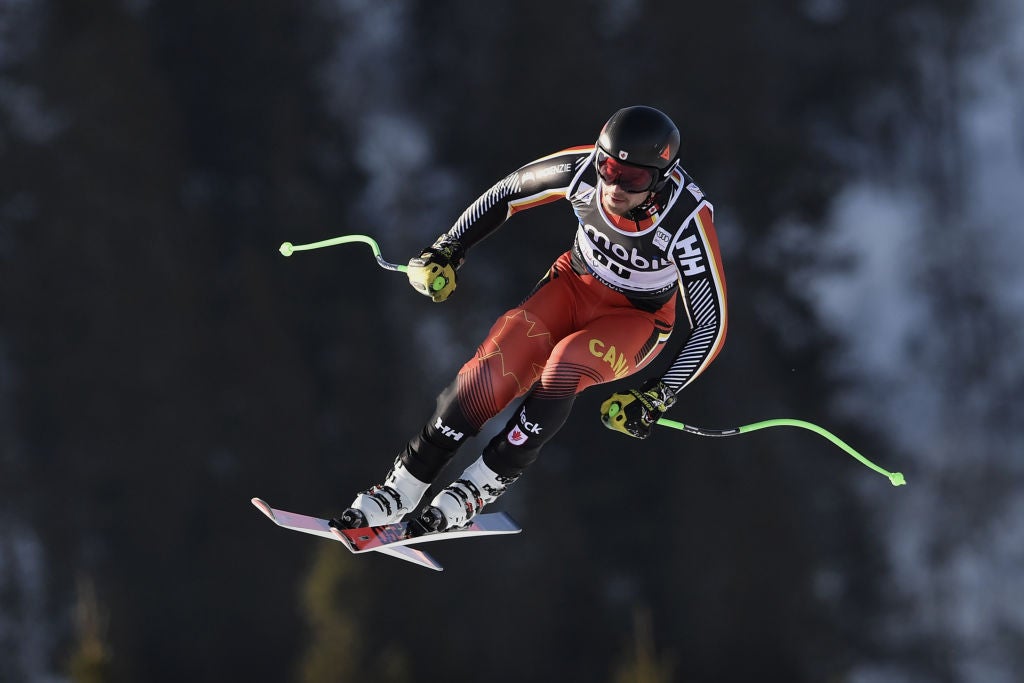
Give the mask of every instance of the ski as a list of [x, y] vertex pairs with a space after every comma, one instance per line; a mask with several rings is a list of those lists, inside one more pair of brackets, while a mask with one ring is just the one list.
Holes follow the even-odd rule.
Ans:
[[506, 513], [484, 513], [473, 518], [469, 525], [448, 531], [417, 534], [408, 521], [383, 526], [352, 529], [340, 529], [332, 527], [329, 520], [277, 509], [258, 498], [253, 498], [252, 503], [277, 525], [289, 529], [339, 541], [353, 553], [376, 552], [395, 557], [441, 572], [444, 568], [432, 557], [421, 550], [409, 547], [414, 544], [447, 539], [519, 533], [523, 529]]
[[[272, 521], [280, 527], [329, 539], [339, 542], [352, 552], [357, 552], [345, 537], [334, 533], [329, 524], [329, 520], [273, 508], [266, 502], [258, 498], [253, 498], [251, 502]], [[378, 550], [382, 554], [394, 557], [437, 571], [442, 571], [443, 567], [435, 559], [425, 552], [412, 548], [399, 546], [394, 548], [383, 547]]]
[[510, 516], [502, 512], [475, 515], [468, 525], [454, 529], [440, 532], [418, 533], [410, 522], [401, 522], [382, 526], [351, 529], [331, 528], [335, 534], [345, 538], [352, 548], [354, 553], [359, 553], [406, 546], [438, 540], [519, 533], [522, 529]]

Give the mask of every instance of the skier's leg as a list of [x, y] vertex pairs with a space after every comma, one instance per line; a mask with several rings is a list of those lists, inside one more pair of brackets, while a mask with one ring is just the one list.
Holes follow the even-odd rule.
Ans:
[[497, 319], [472, 358], [463, 365], [455, 379], [438, 398], [435, 412], [421, 433], [409, 443], [400, 456], [402, 461], [416, 477], [423, 481], [433, 481], [467, 436], [476, 436], [483, 425], [538, 382], [557, 341], [572, 331], [570, 316], [566, 313], [573, 307], [572, 292], [565, 278], [559, 278], [557, 264], [541, 280], [521, 305], [508, 311]]
[[576, 396], [591, 386], [621, 379], [640, 371], [659, 353], [671, 330], [672, 310], [661, 311], [659, 316], [633, 309], [600, 317], [589, 323], [587, 327], [562, 339], [552, 354], [540, 381], [509, 421], [504, 430], [493, 439], [484, 450], [484, 461], [496, 472], [505, 477], [517, 477], [538, 457], [540, 449], [558, 432], [568, 418]]
[[490, 441], [479, 458], [454, 482], [435, 497], [424, 512], [423, 525], [438, 528], [462, 525], [505, 491], [538, 456], [541, 448], [557, 433], [569, 416], [576, 396], [590, 386], [623, 378], [636, 372], [648, 364], [661, 349], [671, 329], [672, 311], [670, 307], [659, 316], [631, 309], [604, 316], [593, 321], [585, 329], [567, 336], [557, 344], [537, 384], [510, 419], [505, 428]]
[[[497, 320], [471, 360], [463, 366], [454, 380], [438, 397], [434, 413], [424, 427], [403, 449], [383, 484], [361, 493], [338, 519], [338, 524], [349, 528], [397, 522], [416, 507], [429, 485], [452, 458], [462, 443], [479, 432], [483, 424], [528, 390], [541, 376], [556, 337], [542, 319], [525, 308], [521, 307], [509, 310]], [[524, 304], [534, 304], [539, 310], [548, 312], [564, 308], [566, 295], [560, 284], [550, 284], [553, 278], [545, 277]], [[566, 323], [552, 315], [563, 327]]]

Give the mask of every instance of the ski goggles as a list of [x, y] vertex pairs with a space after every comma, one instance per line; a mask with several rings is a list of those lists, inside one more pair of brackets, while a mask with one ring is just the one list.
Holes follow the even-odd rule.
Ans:
[[652, 167], [629, 164], [615, 159], [599, 148], [595, 160], [596, 171], [603, 182], [607, 185], [616, 185], [622, 190], [628, 193], [640, 193], [652, 190], [661, 177], [658, 169]]

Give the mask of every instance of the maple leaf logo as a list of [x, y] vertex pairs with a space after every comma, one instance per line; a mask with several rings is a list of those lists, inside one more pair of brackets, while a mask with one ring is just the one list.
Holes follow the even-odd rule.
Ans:
[[[503, 325], [491, 339], [495, 350], [480, 357], [481, 362], [497, 356], [501, 364], [501, 377], [507, 377], [511, 376], [516, 383], [518, 388], [517, 395], [522, 394], [539, 380], [546, 363], [532, 363], [529, 372], [530, 378], [520, 378], [516, 372], [506, 367], [504, 353], [499, 340], [502, 338], [509, 323], [521, 318], [527, 325], [525, 332], [526, 338], [536, 338], [547, 337], [549, 347], [554, 348], [550, 333], [546, 331], [540, 332], [534, 332], [538, 322], [529, 319], [524, 310], [520, 309], [513, 314], [505, 316]], [[524, 385], [524, 379], [528, 380]]]

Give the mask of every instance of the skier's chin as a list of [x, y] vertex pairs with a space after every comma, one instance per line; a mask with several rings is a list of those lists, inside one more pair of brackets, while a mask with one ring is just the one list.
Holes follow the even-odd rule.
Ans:
[[625, 216], [630, 211], [632, 207], [628, 197], [617, 199], [612, 195], [607, 194], [602, 197], [603, 206], [607, 212], [620, 216]]

